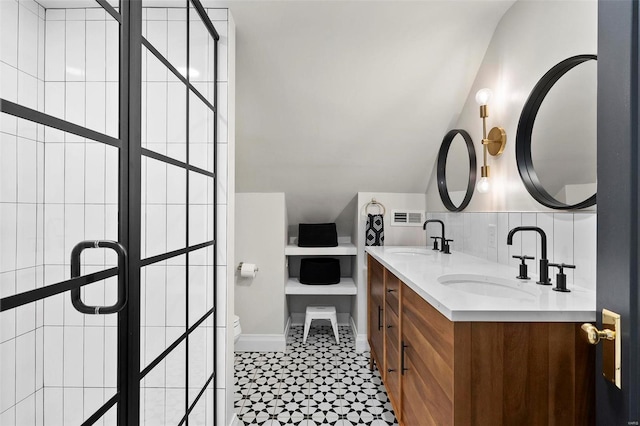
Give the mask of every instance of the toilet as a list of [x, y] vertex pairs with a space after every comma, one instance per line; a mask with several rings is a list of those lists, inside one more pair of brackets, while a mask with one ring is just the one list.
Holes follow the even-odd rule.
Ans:
[[239, 317], [236, 315], [234, 315], [234, 324], [233, 322], [234, 330], [234, 343], [237, 343], [242, 332]]

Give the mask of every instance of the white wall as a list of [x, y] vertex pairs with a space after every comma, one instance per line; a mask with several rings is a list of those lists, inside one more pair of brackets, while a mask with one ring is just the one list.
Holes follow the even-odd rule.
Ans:
[[425, 205], [424, 194], [410, 193], [386, 193], [358, 192], [357, 197], [357, 207], [355, 219], [355, 239], [357, 246], [357, 266], [354, 272], [359, 295], [352, 301], [351, 314], [357, 330], [356, 345], [356, 351], [363, 351], [369, 347], [366, 340], [367, 330], [367, 269], [365, 247], [365, 230], [367, 213], [376, 214], [379, 210], [375, 207], [371, 207], [367, 210], [366, 205], [374, 198], [385, 207], [384, 226], [384, 246], [424, 246], [426, 242], [426, 235], [421, 226], [417, 227], [391, 226], [392, 211], [398, 209], [425, 211]]
[[[486, 194], [475, 193], [466, 211], [548, 211], [548, 209], [534, 201], [524, 187], [518, 173], [515, 158], [515, 137], [519, 118], [526, 99], [536, 83], [550, 68], [566, 58], [579, 54], [597, 54], [597, 4], [595, 0], [579, 1], [525, 1], [517, 1], [505, 14], [496, 29], [459, 119], [452, 127], [466, 129], [474, 140], [478, 162], [483, 161], [480, 140], [482, 136], [482, 124], [475, 98], [476, 91], [487, 86], [493, 90], [494, 96], [489, 106], [490, 115], [487, 121], [488, 128], [499, 125], [507, 131], [507, 145], [505, 151], [499, 158], [489, 157], [493, 190]], [[427, 191], [427, 203], [430, 211], [446, 211], [440, 200], [434, 169]]]
[[287, 309], [284, 291], [287, 273], [284, 252], [286, 241], [286, 209], [284, 193], [236, 193], [236, 214], [235, 255], [237, 262], [255, 263], [259, 270], [254, 278], [242, 278], [236, 272], [235, 287], [235, 314], [240, 317], [243, 334], [236, 346], [236, 350], [277, 350], [271, 345], [276, 345], [282, 352], [286, 345], [284, 333]]

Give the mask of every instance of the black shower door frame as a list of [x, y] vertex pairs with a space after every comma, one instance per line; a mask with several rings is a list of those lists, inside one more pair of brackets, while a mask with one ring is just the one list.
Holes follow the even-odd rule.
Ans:
[[[120, 0], [118, 11], [106, 0], [96, 0], [120, 25], [119, 58], [119, 139], [3, 99], [0, 100], [0, 112], [118, 148], [119, 152], [118, 213], [118, 239], [128, 252], [127, 303], [118, 314], [117, 393], [81, 424], [87, 426], [95, 423], [116, 405], [118, 426], [132, 426], [140, 423], [140, 383], [149, 372], [160, 363], [179, 345], [188, 340], [191, 332], [211, 317], [216, 332], [217, 280], [213, 273], [213, 306], [190, 327], [188, 322], [183, 333], [141, 371], [140, 360], [140, 337], [141, 268], [179, 256], [185, 256], [186, 317], [188, 318], [189, 253], [212, 246], [214, 272], [216, 267], [215, 257], [217, 218], [215, 212], [216, 198], [217, 145], [217, 76], [219, 35], [199, 0], [184, 0], [187, 12], [186, 57], [189, 71], [189, 46], [190, 4], [198, 15], [214, 41], [213, 103], [209, 102], [191, 83], [188, 70], [183, 76], [142, 34], [142, 0]], [[141, 254], [141, 216], [142, 212], [141, 163], [144, 156], [184, 169], [186, 173], [186, 229], [185, 242], [189, 236], [189, 173], [196, 173], [213, 179], [213, 240], [142, 259]], [[142, 147], [141, 135], [142, 79], [142, 46], [146, 47], [186, 88], [186, 160], [182, 162]], [[189, 161], [189, 96], [195, 96], [213, 112], [213, 172], [192, 165]], [[101, 271], [84, 275], [0, 299], [0, 312], [7, 311], [119, 275], [119, 266]], [[216, 339], [213, 335], [213, 371], [193, 402], [189, 404], [188, 374], [185, 374], [185, 413], [178, 425], [188, 425], [190, 414], [216, 376], [217, 354]], [[213, 405], [215, 418], [218, 406], [214, 388]], [[188, 344], [185, 359], [188, 368]]]

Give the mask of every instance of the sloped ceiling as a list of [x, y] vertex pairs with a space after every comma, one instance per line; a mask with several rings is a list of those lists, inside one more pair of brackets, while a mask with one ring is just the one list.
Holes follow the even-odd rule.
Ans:
[[286, 192], [289, 223], [335, 221], [358, 191], [391, 192], [425, 192], [442, 137], [458, 117], [497, 23], [514, 1], [265, 1], [228, 3], [237, 25], [236, 68], [236, 192]]

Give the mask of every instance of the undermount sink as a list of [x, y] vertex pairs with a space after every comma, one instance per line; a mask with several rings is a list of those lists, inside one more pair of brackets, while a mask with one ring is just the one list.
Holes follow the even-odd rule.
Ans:
[[434, 251], [421, 248], [413, 248], [401, 247], [396, 249], [392, 248], [387, 248], [384, 253], [388, 253], [396, 255], [411, 256], [422, 256], [431, 255]]
[[477, 295], [501, 298], [514, 299], [520, 299], [524, 298], [531, 299], [536, 298], [536, 288], [526, 288], [530, 283], [505, 278], [475, 274], [447, 274], [439, 277], [438, 282], [443, 285], [467, 293]]

